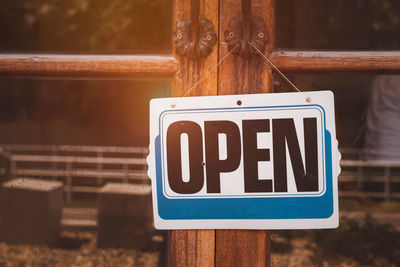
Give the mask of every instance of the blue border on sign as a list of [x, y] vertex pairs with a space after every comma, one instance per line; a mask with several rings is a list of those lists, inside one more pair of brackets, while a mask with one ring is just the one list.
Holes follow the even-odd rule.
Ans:
[[[241, 112], [244, 110], [249, 110], [250, 112], [253, 110], [266, 109], [269, 111], [299, 110], [316, 109], [320, 113], [321, 121], [322, 150], [323, 153], [325, 149], [324, 144], [325, 114], [325, 110], [319, 105], [299, 105], [297, 106], [293, 106], [294, 108], [288, 109], [287, 106], [271, 107], [252, 107], [230, 108], [202, 109], [194, 109], [174, 111], [175, 110], [168, 110], [161, 113], [159, 117], [159, 125], [161, 140], [161, 150], [164, 146], [163, 141], [164, 139], [162, 135], [163, 123], [165, 117], [171, 113], [175, 115], [178, 114], [201, 113], [231, 112]], [[260, 193], [249, 195], [210, 195], [202, 196], [204, 195], [186, 196], [171, 196], [167, 194], [166, 187], [166, 179], [163, 179], [163, 185], [164, 195], [169, 198], [207, 198], [238, 197], [242, 198], [247, 197], [263, 197], [268, 196], [272, 197], [307, 196], [319, 196], [324, 194], [325, 188], [325, 175], [323, 172], [322, 182], [323, 186], [322, 191], [315, 193], [298, 193], [294, 194], [282, 193]], [[165, 178], [165, 169], [163, 164], [162, 172]], [[325, 166], [324, 157], [322, 159], [322, 166]], [[162, 151], [162, 162], [164, 162], [163, 157], [164, 153]]]
[[205, 219], [209, 220], [218, 219], [317, 219], [328, 218], [333, 215], [333, 190], [331, 134], [326, 128], [324, 117], [323, 122], [325, 130], [325, 167], [326, 189], [323, 195], [319, 196], [277, 197], [275, 198], [270, 196], [266, 197], [226, 198], [169, 199], [163, 193], [162, 173], [161, 144], [160, 135], [155, 138], [156, 176], [158, 211], [159, 216], [165, 220], [200, 220]]

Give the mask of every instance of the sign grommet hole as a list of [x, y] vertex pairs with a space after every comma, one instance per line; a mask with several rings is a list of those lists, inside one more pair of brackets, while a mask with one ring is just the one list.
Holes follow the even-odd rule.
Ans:
[[313, 100], [309, 97], [307, 97], [306, 100], [307, 103], [311, 103], [312, 101]]
[[171, 104], [171, 108], [175, 108], [177, 106], [175, 104]]
[[238, 106], [242, 105], [242, 101], [240, 100], [239, 100], [237, 101], [237, 105], [240, 105]]

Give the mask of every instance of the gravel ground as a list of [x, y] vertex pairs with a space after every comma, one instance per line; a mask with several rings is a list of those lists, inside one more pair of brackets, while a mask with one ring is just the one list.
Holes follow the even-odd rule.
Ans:
[[272, 248], [271, 261], [271, 267], [293, 267], [304, 266], [311, 267], [315, 266], [322, 267], [397, 267], [394, 263], [390, 263], [384, 259], [376, 259], [368, 265], [361, 264], [351, 259], [339, 256], [333, 259], [315, 259], [315, 253], [318, 249], [318, 247], [307, 239], [303, 238], [298, 238], [291, 240], [272, 234], [271, 237]]
[[[22, 244], [23, 245], [13, 245], [0, 242], [0, 267], [5, 266], [104, 266], [137, 266], [154, 267], [158, 266], [158, 260], [160, 247], [162, 240], [162, 236], [155, 236], [153, 239], [154, 246], [147, 251], [143, 251], [131, 249], [120, 249], [116, 248], [102, 249], [96, 247], [96, 233], [92, 231], [78, 231], [66, 230], [61, 233], [61, 243], [56, 247], [52, 247]], [[354, 267], [361, 266], [366, 267], [366, 265], [361, 265], [350, 259], [342, 257], [327, 260], [313, 259], [318, 248], [307, 239], [303, 238], [296, 238], [289, 240], [284, 237], [272, 233], [271, 240], [272, 247], [271, 262], [271, 267], [319, 266], [326, 267], [334, 266], [341, 267]], [[376, 259], [370, 266], [395, 267], [395, 265], [390, 265], [387, 261]]]
[[130, 249], [119, 249], [115, 248], [109, 249], [101, 249], [96, 247], [96, 234], [93, 232], [62, 231], [61, 236], [61, 241], [59, 247], [52, 247], [33, 245], [12, 245], [4, 243], [0, 243], [0, 266], [79, 266], [152, 266], [157, 266], [159, 253], [157, 249], [161, 241], [155, 242], [154, 248], [150, 251], [141, 251]]

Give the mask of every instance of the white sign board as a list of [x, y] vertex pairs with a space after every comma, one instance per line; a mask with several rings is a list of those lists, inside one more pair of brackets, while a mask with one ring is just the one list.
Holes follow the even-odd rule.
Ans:
[[338, 224], [338, 197], [337, 180], [340, 170], [339, 164], [340, 156], [336, 139], [333, 94], [329, 91], [314, 92], [217, 96], [152, 99], [150, 105], [150, 153], [148, 158], [149, 174], [152, 182], [154, 221], [157, 229], [295, 229], [336, 228]]

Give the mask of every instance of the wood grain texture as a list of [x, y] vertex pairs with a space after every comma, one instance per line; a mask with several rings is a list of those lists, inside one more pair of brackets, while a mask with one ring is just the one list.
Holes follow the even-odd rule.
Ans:
[[256, 230], [217, 230], [216, 237], [216, 266], [221, 267], [243, 267], [247, 266], [256, 267], [270, 266], [269, 248], [270, 238], [268, 231]]
[[[221, 267], [246, 266], [256, 267], [270, 265], [269, 236], [269, 231], [233, 230], [216, 230], [215, 261], [215, 266]], [[238, 94], [261, 93], [271, 92], [272, 86], [272, 73], [264, 64], [263, 58], [259, 55], [254, 55], [249, 58], [242, 58], [239, 56], [231, 56], [224, 61], [220, 66], [219, 71], [219, 85], [218, 94]], [[274, 38], [274, 0], [252, 0], [252, 14], [260, 16], [266, 21], [269, 38], [265, 52], [267, 55], [273, 50]], [[221, 34], [225, 30], [231, 17], [235, 15], [240, 15], [241, 0], [220, 0], [220, 32]], [[220, 33], [219, 47], [220, 58], [228, 53], [227, 46]]]
[[[219, 83], [218, 94], [239, 94], [252, 93], [271, 92], [271, 71], [264, 64], [264, 59], [259, 55], [255, 54], [248, 58], [243, 58], [239, 56], [230, 56], [219, 66]], [[241, 0], [220, 0], [220, 19], [219, 52], [219, 59], [228, 53], [228, 46], [224, 39], [223, 33], [228, 26], [229, 21], [233, 16], [237, 16], [241, 14]], [[268, 55], [273, 49], [274, 35], [274, 0], [252, 0], [252, 14], [263, 18], [267, 25], [269, 40], [264, 53]]]
[[279, 50], [273, 52], [270, 56], [270, 58], [279, 69], [284, 72], [313, 72], [317, 73], [326, 72], [347, 73], [352, 72], [375, 73], [379, 74], [388, 73], [400, 73], [400, 51], [387, 51], [383, 52], [371, 51], [342, 51], [289, 51]]
[[[200, 266], [210, 267], [214, 266], [215, 250], [215, 230], [175, 230], [170, 232], [170, 252], [168, 265], [173, 267]], [[174, 46], [174, 56], [180, 61], [180, 67], [173, 80], [172, 96], [182, 96], [214, 66], [217, 64], [218, 56], [218, 49], [216, 45], [210, 55], [205, 58], [200, 58], [197, 60], [191, 60], [185, 57], [181, 57], [175, 53], [175, 43]], [[212, 0], [200, 0], [200, 15], [213, 23], [218, 36], [218, 1]], [[191, 92], [188, 96], [199, 95], [217, 95], [217, 71], [214, 71]], [[175, 33], [176, 27], [176, 23], [179, 19], [188, 18], [190, 13], [190, 1], [182, 0], [175, 0], [174, 5], [173, 28]]]
[[[212, 52], [206, 57], [201, 57], [195, 60], [191, 60], [186, 57], [181, 56], [175, 52], [175, 44], [173, 44], [174, 56], [180, 61], [180, 67], [173, 80], [173, 96], [182, 96], [212, 68], [217, 64], [218, 56], [218, 50], [217, 45], [214, 46]], [[194, 89], [188, 96], [209, 95], [217, 95], [217, 71], [215, 70]], [[200, 0], [200, 16], [209, 20], [213, 23], [217, 35], [218, 37], [218, 1], [208, 0]], [[176, 30], [176, 23], [179, 19], [190, 18], [190, 1], [182, 0], [175, 0], [174, 2], [173, 27], [174, 35]]]
[[170, 264], [175, 267], [186, 266], [210, 267], [214, 266], [215, 248], [215, 230], [176, 230], [171, 232], [171, 260]]
[[0, 54], [0, 75], [56, 76], [71, 77], [105, 76], [152, 77], [172, 77], [178, 69], [179, 65], [178, 61], [172, 55], [61, 55], [39, 54]]

